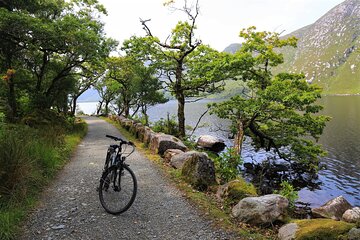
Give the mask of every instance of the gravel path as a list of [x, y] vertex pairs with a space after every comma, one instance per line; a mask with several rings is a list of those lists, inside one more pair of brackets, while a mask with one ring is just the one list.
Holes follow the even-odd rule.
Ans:
[[138, 192], [135, 202], [128, 211], [118, 216], [114, 216], [106, 213], [100, 204], [96, 190], [99, 180], [107, 147], [113, 141], [105, 137], [105, 133], [117, 136], [121, 136], [115, 127], [95, 117], [85, 117], [89, 127], [89, 132], [79, 146], [70, 163], [65, 166], [51, 186], [45, 191], [40, 205], [29, 218], [24, 227], [24, 232], [20, 239], [142, 239], [237, 239], [233, 235], [213, 228], [211, 222], [203, 219], [197, 210], [188, 203], [171, 183], [163, 177], [157, 167], [138, 152], [131, 155], [128, 161], [138, 180]]

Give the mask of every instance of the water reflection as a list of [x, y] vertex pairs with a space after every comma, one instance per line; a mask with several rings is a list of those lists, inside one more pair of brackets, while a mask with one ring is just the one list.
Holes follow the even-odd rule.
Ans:
[[[313, 206], [318, 206], [336, 196], [342, 195], [353, 205], [360, 206], [360, 104], [360, 96], [328, 96], [321, 99], [321, 104], [325, 107], [322, 113], [332, 117], [319, 141], [328, 152], [328, 156], [321, 160], [327, 165], [327, 170], [321, 170], [319, 174], [319, 179], [322, 183], [319, 190], [310, 191], [307, 187], [299, 192], [300, 200], [304, 202], [308, 202]], [[196, 130], [195, 135], [210, 134], [216, 135], [223, 138], [228, 146], [232, 144], [228, 138], [228, 133], [220, 130], [226, 129], [230, 122], [218, 118], [213, 115], [206, 114], [202, 121], [206, 126]], [[210, 100], [204, 100], [197, 102], [187, 104], [185, 109], [186, 115], [186, 124], [194, 126], [201, 115], [205, 110]], [[151, 121], [155, 121], [166, 117], [167, 112], [176, 116], [177, 106], [176, 100], [170, 102], [150, 108], [149, 113]], [[244, 146], [243, 155], [244, 159], [249, 162], [261, 159], [265, 159], [269, 153], [263, 152], [255, 153], [247, 141]]]

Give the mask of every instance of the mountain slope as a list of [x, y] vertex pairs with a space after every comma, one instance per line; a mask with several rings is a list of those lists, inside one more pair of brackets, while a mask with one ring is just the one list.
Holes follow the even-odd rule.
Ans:
[[347, 0], [335, 7], [313, 24], [300, 29], [283, 37], [295, 36], [299, 39], [297, 48], [288, 48], [282, 51], [286, 62], [276, 70], [283, 71], [303, 72], [309, 82], [318, 84], [323, 87], [324, 93], [333, 94], [355, 94], [360, 93], [360, 0]]
[[[298, 47], [294, 48], [288, 47], [281, 50], [284, 56], [285, 63], [276, 68], [274, 72], [287, 71], [304, 73], [308, 82], [320, 85], [323, 89], [325, 94], [360, 94], [360, 0], [347, 0], [332, 9], [314, 23], [297, 30], [283, 37], [294, 36], [298, 38]], [[233, 52], [235, 47], [240, 47], [233, 44], [228, 47]]]

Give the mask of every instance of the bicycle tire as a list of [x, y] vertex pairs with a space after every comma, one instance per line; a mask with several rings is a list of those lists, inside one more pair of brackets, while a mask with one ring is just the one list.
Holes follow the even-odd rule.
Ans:
[[120, 214], [126, 211], [130, 208], [134, 201], [136, 197], [137, 189], [137, 181], [135, 175], [131, 169], [126, 165], [121, 166], [111, 166], [108, 170], [104, 172], [100, 180], [99, 193], [99, 198], [102, 206], [107, 212], [115, 215]]

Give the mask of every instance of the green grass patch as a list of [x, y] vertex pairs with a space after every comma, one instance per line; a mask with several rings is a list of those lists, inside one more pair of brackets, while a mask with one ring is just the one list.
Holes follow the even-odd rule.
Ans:
[[4, 124], [0, 126], [0, 230], [0, 239], [12, 239], [16, 238], [21, 229], [20, 227], [28, 213], [36, 204], [39, 196], [42, 190], [51, 180], [58, 170], [62, 168], [68, 161], [70, 155], [87, 131], [87, 127], [85, 122], [77, 121], [73, 127], [66, 130], [55, 126], [47, 125], [37, 129], [22, 125], [14, 125]]

